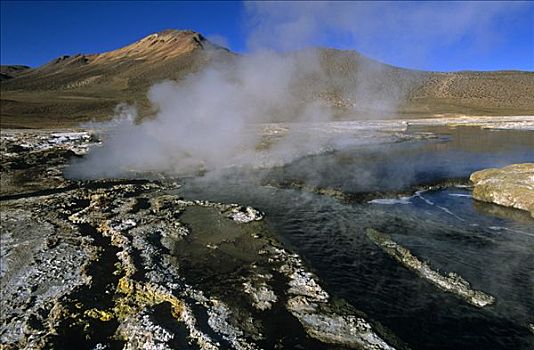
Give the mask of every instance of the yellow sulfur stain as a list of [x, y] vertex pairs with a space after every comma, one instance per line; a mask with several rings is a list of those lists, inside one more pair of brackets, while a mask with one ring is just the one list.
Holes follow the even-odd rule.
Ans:
[[114, 309], [115, 313], [119, 319], [125, 318], [136, 310], [146, 306], [152, 306], [164, 302], [169, 302], [171, 305], [171, 311], [174, 318], [179, 319], [181, 316], [183, 309], [183, 302], [173, 295], [150, 284], [145, 284], [132, 280], [125, 276], [120, 279], [117, 286], [117, 292], [123, 295], [116, 301]]
[[96, 319], [98, 319], [105, 322], [109, 321], [114, 318], [114, 315], [110, 312], [105, 311], [94, 308], [92, 309], [86, 310], [84, 314], [89, 317]]

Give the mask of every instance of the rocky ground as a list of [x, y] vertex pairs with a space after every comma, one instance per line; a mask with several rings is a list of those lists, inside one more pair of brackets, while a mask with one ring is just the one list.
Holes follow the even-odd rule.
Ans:
[[500, 168], [487, 169], [475, 172], [469, 178], [474, 183], [473, 197], [478, 200], [498, 204], [504, 206], [511, 207], [528, 211], [534, 218], [534, 163], [525, 163], [521, 164], [514, 164]]
[[236, 205], [184, 199], [173, 193], [179, 185], [171, 181], [137, 180], [109, 180], [77, 181], [65, 179], [61, 171], [71, 158], [84, 156], [90, 144], [99, 142], [95, 136], [85, 131], [45, 131], [4, 131], [1, 140], [2, 163], [1, 222], [1, 299], [0, 332], [2, 349], [60, 349], [81, 348], [104, 349], [158, 349], [177, 348], [208, 349], [227, 348], [244, 349], [304, 347], [322, 349], [349, 348], [388, 349], [405, 347], [393, 335], [341, 300], [332, 298], [298, 256], [288, 251], [272, 238], [262, 222], [264, 214], [253, 208]]
[[[242, 205], [202, 201], [178, 196], [176, 191], [180, 184], [171, 179], [129, 179], [71, 180], [63, 177], [63, 169], [72, 159], [83, 156], [101, 140], [90, 131], [78, 130], [3, 130], [0, 139], [1, 166], [0, 199], [1, 210], [0, 279], [2, 310], [0, 314], [0, 349], [55, 349], [85, 348], [98, 349], [161, 349], [174, 348], [197, 349], [260, 349], [283, 348], [330, 349], [353, 348], [378, 349], [407, 348], [392, 333], [344, 301], [331, 296], [298, 255], [292, 253], [273, 237], [262, 220], [265, 214], [253, 208]], [[406, 121], [338, 122], [320, 126], [308, 125], [312, 129], [318, 127], [330, 138], [348, 131], [364, 135], [363, 130], [380, 130], [383, 140], [404, 139], [407, 127], [413, 125], [473, 125], [492, 128], [534, 129], [534, 119], [530, 117], [478, 118], [423, 119]], [[367, 236], [399, 263], [436, 286], [476, 306], [482, 307], [494, 303], [493, 296], [472, 289], [467, 281], [455, 274], [442, 275], [385, 235], [371, 229]], [[532, 179], [532, 163], [476, 173], [470, 178], [475, 184], [474, 197], [493, 191], [486, 186], [509, 179], [510, 172], [516, 175], [513, 187], [532, 213], [530, 189], [525, 190]], [[263, 126], [266, 144], [287, 132], [286, 124], [271, 124]], [[297, 185], [292, 186], [348, 201], [355, 200], [334, 189], [307, 188]], [[428, 138], [433, 135], [413, 133], [410, 137]]]

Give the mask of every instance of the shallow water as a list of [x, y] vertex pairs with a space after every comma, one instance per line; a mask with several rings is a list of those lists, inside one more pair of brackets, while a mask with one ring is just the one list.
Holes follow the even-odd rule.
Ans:
[[[419, 187], [453, 178], [466, 179], [472, 171], [484, 168], [534, 160], [534, 133], [525, 131], [493, 131], [470, 127], [456, 129], [438, 128], [412, 131], [433, 131], [440, 137], [429, 140], [414, 140], [382, 145], [350, 147], [331, 153], [302, 158], [284, 167], [254, 173], [230, 172], [223, 176], [189, 179], [180, 192], [188, 197], [233, 202], [254, 206], [267, 213], [266, 222], [278, 239], [298, 253], [318, 275], [330, 293], [345, 299], [371, 319], [388, 328], [413, 349], [526, 349], [534, 346], [533, 336], [526, 327], [534, 321], [534, 221], [527, 213], [473, 201], [468, 187], [449, 186], [412, 193]], [[470, 282], [472, 287], [495, 296], [497, 304], [480, 309], [472, 306], [452, 294], [443, 292], [400, 265], [365, 236], [365, 229], [370, 227], [389, 234], [395, 241], [411, 250], [413, 254], [443, 273], [456, 272]], [[315, 188], [330, 188], [352, 194], [374, 192], [373, 200], [341, 201], [335, 198], [284, 186], [296, 182]]]

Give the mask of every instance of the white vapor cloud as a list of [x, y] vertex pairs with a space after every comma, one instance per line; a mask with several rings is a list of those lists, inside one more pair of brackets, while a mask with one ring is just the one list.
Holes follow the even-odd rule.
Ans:
[[341, 44], [345, 48], [355, 49], [371, 57], [400, 65], [417, 66], [443, 49], [451, 49], [457, 43], [470, 50], [482, 50], [494, 47], [502, 40], [501, 21], [513, 21], [515, 16], [528, 9], [532, 4], [525, 1], [427, 1], [407, 2], [401, 1], [385, 2], [381, 1], [347, 2], [343, 1], [323, 2], [298, 2], [246, 2], [249, 33], [248, 45], [251, 50], [268, 47], [277, 50], [292, 50], [309, 46], [324, 46], [333, 43]]
[[136, 124], [138, 118], [136, 109], [130, 106], [122, 106], [117, 109], [117, 117], [111, 122], [105, 123], [104, 128], [111, 130], [103, 146], [95, 149], [80, 162], [73, 165], [69, 170], [70, 175], [85, 177], [112, 176], [124, 176], [131, 172], [160, 172], [181, 174], [202, 169], [214, 169], [232, 165], [241, 165], [254, 162], [254, 151], [261, 137], [256, 127], [256, 124], [286, 116], [293, 111], [295, 119], [308, 120], [331, 119], [328, 110], [311, 104], [303, 104], [295, 93], [295, 78], [317, 72], [318, 65], [313, 54], [302, 54], [289, 57], [271, 52], [263, 52], [254, 55], [243, 57], [230, 66], [226, 64], [209, 67], [181, 82], [167, 81], [154, 85], [148, 92], [149, 101], [158, 111], [155, 118]]
[[[525, 5], [502, 3], [428, 3], [276, 2], [252, 2], [245, 5], [248, 17], [250, 54], [227, 61], [215, 63], [179, 82], [165, 81], [153, 86], [148, 93], [149, 100], [156, 113], [155, 117], [138, 122], [137, 110], [130, 106], [120, 106], [115, 119], [104, 126], [110, 131], [103, 144], [67, 170], [68, 175], [79, 177], [123, 176], [133, 172], [163, 172], [173, 174], [181, 174], [230, 166], [256, 164], [264, 151], [258, 152], [263, 140], [257, 130], [257, 124], [280, 120], [305, 122], [328, 121], [335, 117], [331, 108], [312, 96], [325, 92], [316, 87], [322, 85], [359, 104], [378, 110], [393, 110], [405, 91], [388, 82], [391, 71], [383, 72], [384, 67], [361, 60], [356, 72], [346, 61], [341, 60], [333, 64], [346, 70], [339, 72], [324, 63], [325, 54], [305, 47], [323, 44], [334, 37], [343, 37], [372, 53], [383, 54], [388, 51], [398, 52], [399, 56], [408, 55], [415, 59], [436, 48], [468, 38], [481, 45], [495, 34], [491, 27], [495, 18], [512, 13]], [[267, 156], [288, 159], [326, 147], [332, 141], [309, 135], [305, 137], [289, 132], [286, 137], [279, 138]]]

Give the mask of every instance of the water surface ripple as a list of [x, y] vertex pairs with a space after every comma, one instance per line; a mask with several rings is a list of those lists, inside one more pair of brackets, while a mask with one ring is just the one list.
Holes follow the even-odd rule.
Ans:
[[[474, 201], [469, 187], [450, 186], [412, 193], [414, 187], [453, 178], [467, 178], [472, 171], [484, 168], [534, 160], [534, 138], [531, 131], [493, 131], [464, 127], [456, 129], [437, 128], [431, 129], [443, 137], [428, 141], [412, 141], [368, 147], [349, 148], [332, 153], [302, 158], [284, 167], [251, 174], [231, 173], [221, 177], [189, 179], [180, 192], [189, 197], [240, 203], [256, 207], [267, 213], [267, 222], [278, 239], [298, 253], [317, 274], [331, 294], [343, 298], [392, 331], [413, 349], [528, 349], [534, 346], [534, 338], [527, 328], [534, 320], [534, 221], [527, 213]], [[495, 296], [497, 301], [493, 306], [477, 308], [449, 293], [443, 292], [400, 265], [366, 237], [365, 229], [370, 227], [389, 234], [398, 243], [442, 273], [456, 272], [470, 282], [473, 288]], [[275, 184], [305, 183], [310, 188], [329, 188], [352, 194], [372, 192], [389, 196], [369, 201], [343, 201], [330, 196]]]

